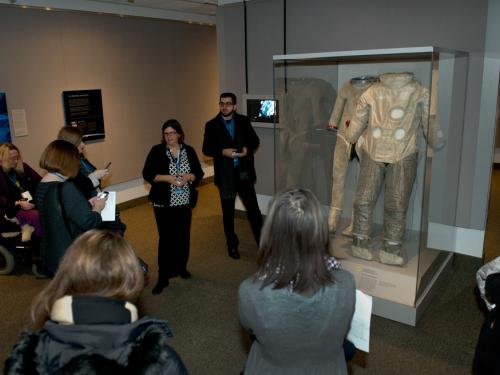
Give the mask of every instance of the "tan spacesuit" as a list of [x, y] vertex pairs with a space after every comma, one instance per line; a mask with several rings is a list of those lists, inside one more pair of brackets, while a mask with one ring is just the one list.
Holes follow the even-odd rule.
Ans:
[[335, 232], [341, 216], [342, 210], [346, 175], [351, 155], [353, 145], [346, 140], [345, 136], [346, 130], [355, 112], [357, 103], [362, 93], [378, 79], [373, 76], [360, 76], [352, 79], [341, 87], [339, 94], [336, 99], [334, 107], [329, 122], [329, 128], [333, 129], [337, 129], [337, 135], [333, 157], [333, 165], [332, 182], [331, 199], [328, 223], [331, 232]]
[[379, 252], [379, 259], [382, 263], [400, 265], [406, 263], [401, 249], [406, 223], [406, 215], [417, 168], [417, 142], [418, 132], [421, 127], [428, 143], [432, 145], [435, 139], [435, 129], [429, 132], [429, 91], [415, 80], [413, 73], [387, 73], [379, 77], [380, 82], [374, 84], [361, 95], [355, 113], [346, 132], [346, 139], [353, 144], [363, 134], [364, 140], [361, 149], [360, 173], [354, 206], [354, 219], [352, 252], [354, 256], [372, 261], [373, 257], [371, 245], [372, 216], [374, 207], [383, 184], [385, 184], [384, 199], [384, 243]]
[[[324, 180], [320, 178], [309, 178], [306, 185], [304, 180], [308, 176], [312, 176], [312, 158], [331, 158], [326, 147], [319, 147], [317, 129], [325, 129], [336, 93], [332, 85], [323, 79], [315, 78], [288, 78], [286, 92], [279, 96], [280, 114], [279, 125], [276, 132], [277, 150], [276, 161], [277, 165], [276, 172], [276, 182], [279, 190], [297, 186], [304, 186], [316, 192], [320, 189], [319, 185], [324, 186]], [[320, 172], [321, 177], [331, 172], [324, 170]], [[325, 161], [324, 166], [329, 169], [329, 163]]]

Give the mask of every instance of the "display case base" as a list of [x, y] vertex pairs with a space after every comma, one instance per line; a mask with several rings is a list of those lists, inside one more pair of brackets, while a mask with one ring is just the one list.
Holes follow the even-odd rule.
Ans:
[[421, 296], [416, 302], [415, 306], [409, 306], [396, 303], [376, 297], [373, 298], [372, 314], [388, 319], [412, 326], [416, 326], [420, 318], [428, 306], [436, 292], [435, 283], [447, 273], [451, 267], [452, 253], [446, 253], [445, 259], [437, 273], [435, 274], [433, 279]]
[[[418, 247], [419, 233], [415, 231], [408, 231], [403, 245], [403, 251], [407, 262], [402, 266], [387, 265], [378, 262], [378, 250], [383, 242], [382, 238], [375, 238], [373, 242], [374, 261], [369, 261], [354, 257], [351, 250], [352, 238], [340, 234], [332, 235], [331, 240], [332, 247], [331, 252], [342, 263], [342, 267], [354, 275], [357, 288], [373, 297], [373, 314], [413, 326], [417, 323], [419, 317], [423, 312], [432, 296], [433, 287], [437, 281], [446, 270], [452, 257], [452, 253], [429, 249], [422, 250], [419, 255]], [[348, 222], [343, 220], [339, 227], [341, 232], [343, 227], [347, 226]], [[374, 233], [381, 233], [381, 226], [375, 226]]]

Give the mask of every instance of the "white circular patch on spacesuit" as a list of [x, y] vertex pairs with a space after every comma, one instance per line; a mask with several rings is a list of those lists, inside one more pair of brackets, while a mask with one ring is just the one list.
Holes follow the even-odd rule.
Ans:
[[373, 138], [377, 139], [381, 137], [382, 135], [382, 131], [381, 129], [377, 127], [377, 128], [372, 129], [372, 134]]
[[397, 140], [402, 140], [405, 136], [406, 133], [404, 129], [398, 128], [394, 133], [394, 138]]
[[359, 156], [360, 152], [360, 148], [364, 143], [365, 139], [362, 134], [358, 139], [355, 145], [356, 149], [356, 151], [358, 154]]
[[397, 107], [390, 110], [390, 117], [394, 120], [399, 120], [403, 117], [405, 113], [404, 109], [400, 107]]

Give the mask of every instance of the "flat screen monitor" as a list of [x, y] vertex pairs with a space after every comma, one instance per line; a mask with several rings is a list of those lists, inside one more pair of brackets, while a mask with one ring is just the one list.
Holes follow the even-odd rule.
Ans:
[[247, 99], [247, 114], [251, 122], [276, 123], [280, 122], [279, 121], [278, 101], [273, 99], [261, 98], [259, 99]]

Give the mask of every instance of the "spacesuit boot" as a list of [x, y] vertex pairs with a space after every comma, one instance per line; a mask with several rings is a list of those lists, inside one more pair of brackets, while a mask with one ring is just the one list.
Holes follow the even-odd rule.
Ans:
[[359, 258], [367, 260], [373, 260], [373, 254], [371, 248], [370, 249], [371, 242], [370, 238], [362, 238], [355, 236], [353, 237], [352, 252], [353, 256]]
[[334, 233], [336, 232], [338, 223], [339, 223], [342, 211], [339, 209], [334, 207], [330, 207], [329, 215], [328, 220], [328, 225], [330, 233]]
[[402, 266], [406, 263], [402, 251], [402, 247], [401, 243], [397, 242], [389, 241], [384, 241], [383, 247], [379, 252], [379, 258], [380, 262], [385, 264]]

